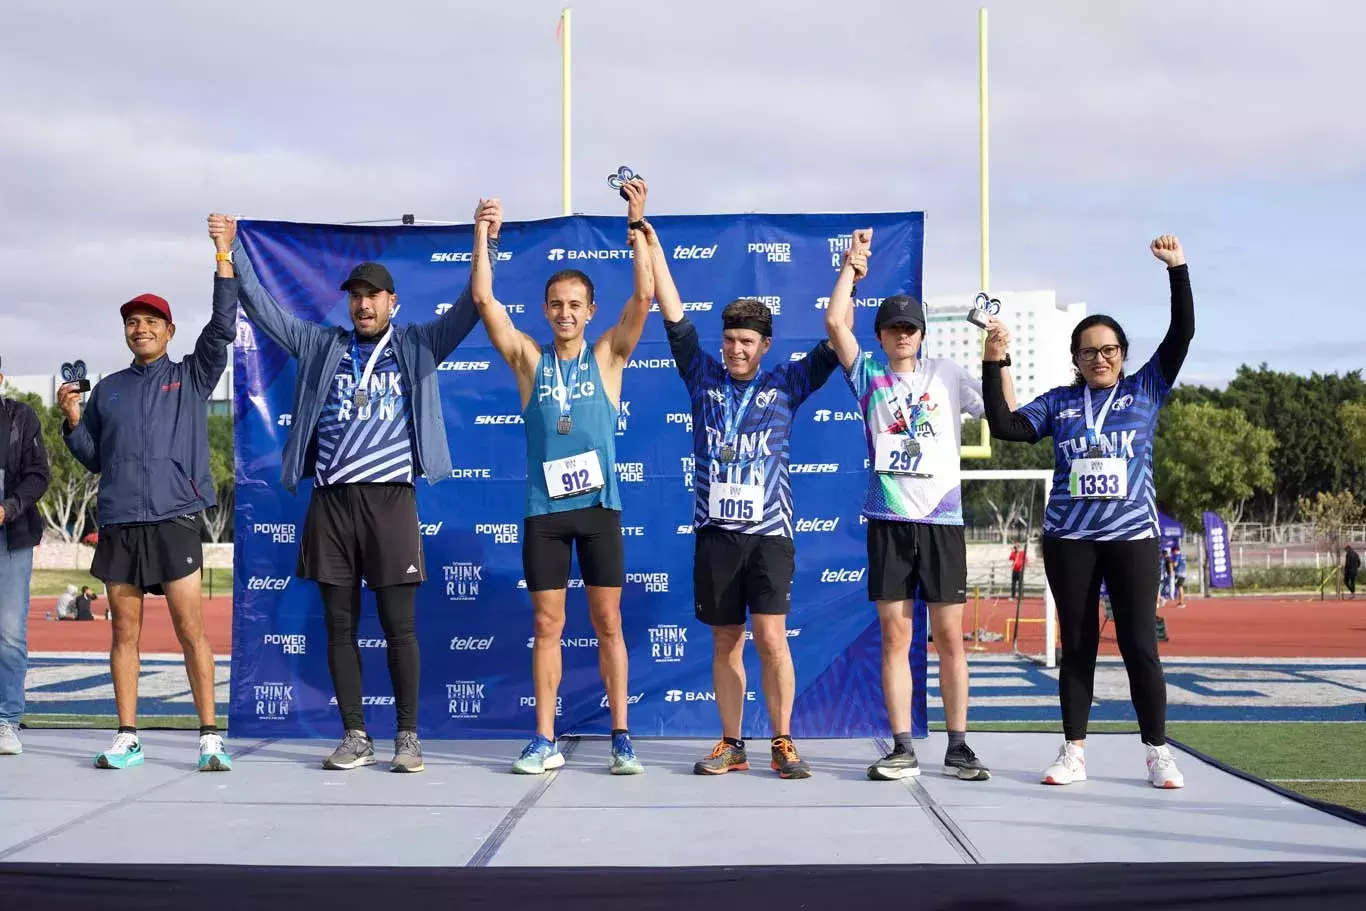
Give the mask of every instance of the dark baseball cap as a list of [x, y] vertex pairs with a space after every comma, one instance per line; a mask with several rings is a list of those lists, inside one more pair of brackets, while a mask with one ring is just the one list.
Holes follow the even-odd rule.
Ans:
[[395, 293], [394, 282], [389, 270], [380, 263], [372, 262], [367, 262], [359, 265], [354, 268], [347, 279], [341, 284], [340, 289], [346, 291], [350, 291], [353, 284], [366, 283], [379, 290]]
[[165, 299], [155, 294], [144, 293], [128, 301], [121, 306], [120, 313], [122, 319], [127, 320], [129, 313], [139, 309], [149, 309], [158, 314], [168, 322], [173, 322], [170, 305]]
[[875, 320], [875, 332], [880, 332], [882, 329], [897, 325], [910, 325], [924, 332], [926, 322], [923, 307], [919, 301], [908, 295], [898, 295], [884, 299], [877, 312]]

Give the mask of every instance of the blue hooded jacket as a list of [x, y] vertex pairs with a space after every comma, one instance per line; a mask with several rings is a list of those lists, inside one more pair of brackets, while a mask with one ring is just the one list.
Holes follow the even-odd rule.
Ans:
[[234, 341], [238, 279], [215, 276], [211, 318], [197, 339], [193, 352], [177, 363], [164, 355], [151, 364], [135, 364], [103, 378], [93, 389], [78, 426], [64, 425], [64, 442], [74, 457], [91, 472], [100, 474], [96, 515], [100, 526], [152, 523], [198, 513], [217, 504], [209, 463], [208, 402], [228, 363], [228, 346]]

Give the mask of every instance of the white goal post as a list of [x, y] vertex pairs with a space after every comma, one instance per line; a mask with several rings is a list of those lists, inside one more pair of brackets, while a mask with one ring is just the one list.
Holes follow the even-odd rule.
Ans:
[[[962, 481], [1021, 480], [1036, 480], [1042, 482], [1044, 509], [1047, 509], [1054, 474], [1052, 469], [981, 469], [977, 470], [961, 470]], [[1057, 632], [1055, 602], [1045, 574], [1044, 579], [1045, 666], [1051, 668], [1056, 665], [1056, 654], [1054, 646]]]

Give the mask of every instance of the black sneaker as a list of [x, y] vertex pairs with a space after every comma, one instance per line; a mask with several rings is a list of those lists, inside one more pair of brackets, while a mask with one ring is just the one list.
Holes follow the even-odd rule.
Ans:
[[873, 780], [896, 780], [918, 776], [921, 772], [913, 750], [905, 750], [899, 745], [894, 748], [892, 752], [870, 766], [867, 771], [868, 777]]
[[947, 750], [944, 762], [944, 774], [966, 781], [984, 781], [990, 779], [990, 772], [981, 762], [966, 743], [962, 743]]

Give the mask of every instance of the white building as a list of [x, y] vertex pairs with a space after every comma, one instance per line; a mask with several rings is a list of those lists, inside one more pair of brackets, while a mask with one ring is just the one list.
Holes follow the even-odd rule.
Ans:
[[[4, 374], [4, 385], [15, 392], [37, 394], [47, 406], [55, 402], [57, 390], [65, 383], [59, 375], [14, 375]], [[210, 414], [231, 415], [233, 364], [230, 355], [229, 362], [210, 399]], [[88, 376], [92, 387], [103, 378], [104, 374], [93, 374]]]
[[[1074, 376], [1069, 353], [1071, 330], [1087, 313], [1086, 303], [1058, 304], [1056, 291], [1003, 292], [993, 295], [1001, 304], [1000, 319], [1008, 325], [1011, 335], [1011, 370], [1017, 402], [1026, 403], [1048, 389], [1071, 382]], [[926, 356], [953, 360], [980, 380], [983, 332], [965, 319], [975, 297], [975, 293], [927, 297], [927, 330], [924, 352]]]

